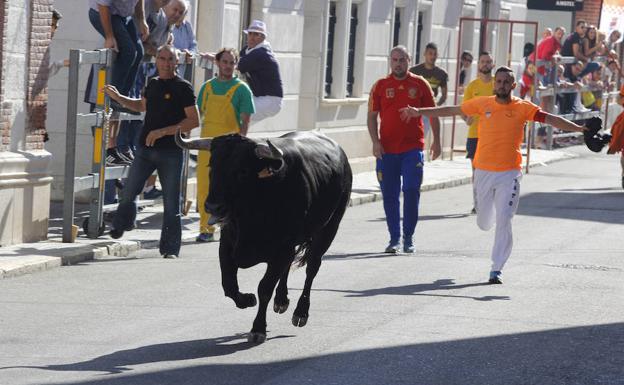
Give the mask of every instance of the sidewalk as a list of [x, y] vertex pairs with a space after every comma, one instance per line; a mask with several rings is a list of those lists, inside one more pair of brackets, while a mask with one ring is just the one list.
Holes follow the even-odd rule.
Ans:
[[[0, 279], [12, 277], [62, 266], [74, 264], [107, 256], [125, 256], [140, 249], [158, 248], [160, 230], [162, 206], [158, 204], [145, 209], [137, 215], [138, 228], [125, 234], [122, 239], [114, 240], [105, 235], [98, 239], [87, 239], [81, 229], [78, 237], [75, 243], [61, 243], [62, 210], [60, 204], [55, 204], [51, 207], [49, 227], [48, 241], [15, 245], [0, 248]], [[453, 161], [443, 160], [425, 163], [424, 180], [421, 191], [425, 191], [451, 187], [470, 183], [471, 175], [469, 160], [457, 154]], [[350, 206], [381, 200], [381, 195], [374, 171], [354, 174], [353, 188]], [[559, 150], [555, 151], [539, 150], [531, 150], [531, 167], [576, 157], [573, 151]], [[182, 241], [193, 241], [198, 231], [199, 214], [193, 210], [182, 221]], [[89, 214], [82, 208], [77, 206], [75, 223], [80, 225], [84, 217]]]

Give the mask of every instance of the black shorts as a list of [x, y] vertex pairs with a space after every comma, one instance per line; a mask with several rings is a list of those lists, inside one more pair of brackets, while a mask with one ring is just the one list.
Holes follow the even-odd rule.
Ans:
[[467, 138], [466, 145], [466, 158], [473, 159], [474, 159], [477, 147], [478, 138]]

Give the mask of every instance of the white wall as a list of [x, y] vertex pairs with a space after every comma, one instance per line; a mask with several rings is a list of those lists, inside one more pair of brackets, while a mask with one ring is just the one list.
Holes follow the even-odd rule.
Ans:
[[[49, 210], [50, 179], [47, 172], [52, 155], [42, 150], [25, 150], [25, 137], [28, 118], [26, 111], [26, 104], [29, 80], [29, 31], [31, 27], [31, 9], [23, 3], [10, 0], [5, 18], [4, 38], [0, 43], [0, 48], [3, 52], [2, 63], [3, 112], [9, 117], [10, 135], [10, 151], [0, 151], [0, 246], [18, 243], [41, 241], [47, 237]], [[9, 111], [3, 110], [11, 106]]]
[[[49, 98], [46, 125], [50, 139], [45, 145], [47, 150], [53, 154], [51, 173], [55, 179], [52, 185], [52, 199], [63, 199], [63, 182], [62, 177], [64, 173], [65, 151], [66, 113], [67, 108], [68, 68], [63, 68], [54, 76], [49, 79], [48, 88]], [[103, 40], [91, 25], [88, 16], [88, 1], [82, 0], [55, 0], [54, 7], [64, 16], [51, 44], [51, 60], [55, 61], [69, 58], [69, 49], [94, 49], [102, 46]], [[82, 176], [88, 174], [91, 170], [93, 140], [90, 127], [79, 128], [76, 144], [77, 151], [76, 158], [76, 176]], [[78, 107], [80, 113], [88, 113], [89, 105], [83, 102], [85, 87], [90, 67], [82, 66], [80, 73], [79, 98]]]

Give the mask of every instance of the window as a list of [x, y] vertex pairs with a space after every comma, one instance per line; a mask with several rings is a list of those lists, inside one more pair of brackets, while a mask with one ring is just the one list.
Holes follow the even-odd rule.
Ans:
[[423, 27], [424, 13], [422, 12], [418, 12], [418, 23], [417, 30], [416, 47], [416, 51], [414, 55], [414, 60], [417, 64], [420, 60], [421, 56], [423, 33], [424, 25]]
[[358, 20], [358, 8], [357, 4], [352, 4], [351, 9], [351, 14], [349, 34], [348, 56], [347, 79], [347, 97], [351, 97], [353, 93], [354, 75], [355, 50], [356, 42], [356, 36]]
[[[395, 8], [394, 24], [393, 33], [393, 47], [395, 47], [399, 45], [399, 37], [401, 25], [401, 8]], [[419, 26], [420, 28], [420, 24], [419, 22]]]
[[251, 0], [242, 0], [240, 8], [240, 18], [241, 32], [240, 34], [241, 38], [239, 44], [239, 51], [247, 45], [246, 34], [241, 31], [245, 30], [251, 22]]
[[334, 56], [333, 54], [335, 33], [336, 19], [336, 2], [331, 1], [329, 9], [328, 29], [327, 46], [326, 56], [325, 77], [325, 97], [329, 97], [331, 93], [332, 83], [333, 79], [332, 75], [333, 65], [333, 60]]
[[355, 0], [332, 0], [327, 2], [327, 14], [326, 18], [327, 38], [325, 45], [324, 81], [323, 98], [343, 99], [348, 98], [357, 98], [362, 95], [362, 85], [364, 77], [363, 66], [366, 58], [364, 50], [365, 45], [364, 41], [367, 27], [365, 22], [359, 26], [359, 20], [366, 20], [365, 12], [368, 3]]

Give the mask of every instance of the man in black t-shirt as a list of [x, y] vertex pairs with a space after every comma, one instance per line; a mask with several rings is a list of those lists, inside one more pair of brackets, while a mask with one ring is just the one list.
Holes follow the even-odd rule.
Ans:
[[149, 81], [140, 99], [134, 99], [121, 95], [114, 86], [106, 85], [103, 92], [126, 108], [136, 111], [145, 111], [145, 117], [141, 131], [137, 153], [130, 169], [126, 185], [122, 191], [119, 205], [112, 223], [111, 237], [120, 238], [124, 232], [132, 229], [136, 215], [136, 198], [140, 193], [147, 178], [157, 169], [163, 193], [164, 214], [159, 248], [163, 258], [178, 258], [181, 244], [181, 179], [183, 163], [183, 151], [175, 144], [174, 136], [179, 129], [183, 133], [199, 126], [199, 117], [192, 85], [175, 74], [177, 62], [176, 49], [169, 45], [164, 45], [157, 50], [156, 65], [158, 76]]
[[448, 92], [447, 88], [448, 76], [447, 72], [443, 69], [435, 64], [437, 59], [438, 53], [437, 45], [431, 42], [426, 45], [424, 56], [425, 61], [410, 68], [409, 71], [424, 78], [430, 85], [436, 98], [438, 97], [438, 93], [440, 92], [440, 97], [436, 102], [437, 106], [443, 105], [446, 101]]
[[[585, 38], [585, 34], [587, 26], [586, 22], [583, 20], [578, 20], [576, 23], [575, 32], [568, 36], [565, 40], [560, 51], [562, 56], [566, 57], [572, 56], [579, 60], [580, 60], [586, 63], [590, 59], [584, 55], [583, 48], [583, 39]], [[569, 77], [572, 65], [567, 63], [564, 76]]]
[[[414, 74], [422, 76], [430, 85], [435, 98], [437, 98], [440, 91], [440, 98], [436, 100], [436, 105], [439, 106], [443, 105], [447, 99], [448, 89], [447, 85], [448, 81], [448, 75], [446, 71], [435, 64], [438, 56], [438, 49], [436, 44], [431, 42], [426, 45], [424, 55], [424, 62], [410, 68], [409, 71]], [[424, 131], [425, 138], [427, 138], [431, 128], [430, 120], [427, 118], [423, 118]]]

